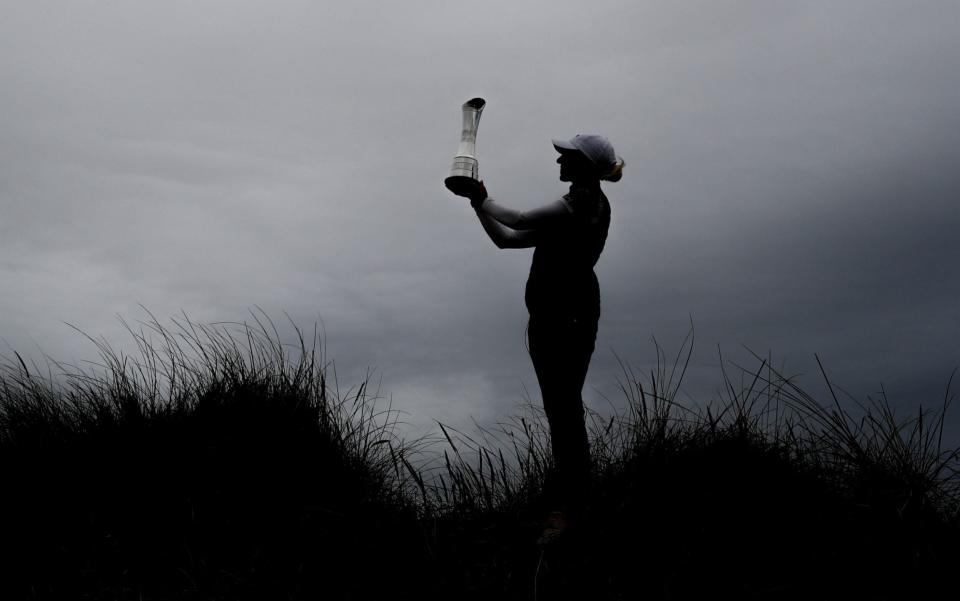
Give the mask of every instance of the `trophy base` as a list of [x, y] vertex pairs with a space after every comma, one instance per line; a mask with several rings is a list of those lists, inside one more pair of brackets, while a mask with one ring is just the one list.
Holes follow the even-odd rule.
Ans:
[[476, 189], [476, 184], [479, 182], [478, 163], [477, 159], [471, 156], [459, 155], [454, 158], [450, 174], [445, 180], [446, 187], [452, 192], [460, 196], [465, 196], [470, 192]]
[[471, 192], [477, 189], [478, 180], [469, 176], [459, 175], [447, 177], [444, 181], [446, 187], [452, 192], [457, 195], [466, 197]]

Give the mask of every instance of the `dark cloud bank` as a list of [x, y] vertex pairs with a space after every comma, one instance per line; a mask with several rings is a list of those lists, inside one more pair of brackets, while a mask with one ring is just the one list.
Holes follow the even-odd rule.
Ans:
[[[701, 403], [721, 389], [718, 353], [745, 366], [758, 365], [744, 347], [766, 356], [812, 390], [824, 393], [813, 353], [818, 353], [834, 380], [859, 398], [883, 388], [902, 412], [940, 402], [950, 373], [960, 362], [958, 292], [960, 166], [960, 46], [956, 34], [960, 10], [950, 2], [819, 2], [785, 5], [762, 2], [522, 4], [457, 5], [424, 2], [398, 8], [359, 4], [348, 11], [297, 3], [279, 5], [167, 3], [164, 8], [20, 5], [0, 24], [0, 210], [0, 337], [17, 350], [75, 361], [92, 356], [93, 348], [61, 322], [125, 343], [115, 316], [143, 318], [141, 303], [162, 317], [185, 311], [196, 321], [243, 321], [257, 305], [282, 322], [283, 310], [307, 330], [322, 318], [341, 380], [355, 384], [371, 365], [417, 432], [440, 420], [461, 425], [501, 419], [529, 392], [537, 399], [536, 382], [525, 351], [522, 294], [530, 253], [496, 251], [467, 207], [440, 185], [456, 145], [459, 103], [477, 93], [489, 98], [478, 139], [482, 173], [493, 195], [518, 208], [536, 206], [563, 193], [549, 139], [591, 130], [607, 134], [628, 162], [624, 181], [607, 187], [614, 213], [607, 249], [599, 264], [604, 315], [585, 397], [597, 409], [619, 404], [617, 354], [642, 373], [654, 364], [651, 335], [675, 352], [693, 319], [697, 341], [685, 391]], [[954, 411], [952, 433], [960, 440], [960, 419]]]

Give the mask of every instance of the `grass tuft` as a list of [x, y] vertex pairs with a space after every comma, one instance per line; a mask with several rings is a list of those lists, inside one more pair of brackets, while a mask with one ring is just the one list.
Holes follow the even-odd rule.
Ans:
[[[417, 507], [409, 495], [410, 473], [396, 469], [416, 447], [395, 435], [396, 414], [365, 384], [341, 391], [316, 330], [309, 339], [296, 327], [293, 345], [282, 344], [276, 326], [260, 312], [249, 323], [197, 324], [184, 317], [166, 328], [155, 319], [126, 328], [136, 344], [136, 356], [120, 355], [104, 340], [90, 338], [100, 351], [100, 361], [84, 368], [52, 362], [46, 374], [17, 355], [0, 368], [0, 461], [6, 493], [0, 497], [0, 512], [6, 517], [0, 551], [2, 598], [166, 599], [305, 598], [349, 589], [365, 598], [422, 588], [406, 576], [423, 563], [426, 551], [417, 523]], [[369, 579], [371, 551], [385, 545], [393, 550], [408, 547], [389, 561], [376, 560], [381, 578]]]

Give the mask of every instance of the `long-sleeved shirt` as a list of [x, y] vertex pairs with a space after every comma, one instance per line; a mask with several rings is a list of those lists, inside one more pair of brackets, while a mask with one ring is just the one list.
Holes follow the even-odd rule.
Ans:
[[477, 214], [487, 234], [499, 248], [535, 248], [525, 295], [526, 305], [531, 314], [548, 314], [598, 318], [599, 314], [599, 286], [593, 269], [604, 247], [610, 220], [609, 203], [598, 184], [594, 186], [571, 185], [570, 192], [557, 201], [529, 211], [516, 211], [503, 206], [489, 198], [477, 207]]

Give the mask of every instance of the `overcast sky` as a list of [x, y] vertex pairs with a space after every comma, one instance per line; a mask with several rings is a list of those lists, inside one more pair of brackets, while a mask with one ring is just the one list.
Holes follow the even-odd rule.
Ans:
[[608, 243], [598, 265], [604, 313], [584, 399], [594, 408], [619, 403], [616, 354], [642, 372], [655, 361], [651, 336], [675, 352], [693, 318], [697, 344], [685, 391], [707, 401], [721, 385], [718, 355], [753, 366], [744, 344], [819, 391], [815, 352], [836, 382], [860, 398], [883, 387], [903, 411], [940, 402], [950, 373], [960, 362], [960, 236], [960, 4], [952, 0], [518, 2], [514, 0], [373, 2], [0, 0], [0, 329], [3, 351], [75, 361], [95, 357], [95, 349], [64, 322], [123, 347], [129, 341], [116, 318], [145, 319], [140, 303], [163, 319], [185, 311], [194, 321], [243, 321], [255, 305], [282, 322], [284, 310], [305, 330], [322, 319], [342, 384], [356, 383], [369, 366], [414, 427], [496, 420], [513, 412], [526, 391], [540, 398], [525, 346], [523, 289], [532, 251], [495, 249], [464, 199], [452, 196], [442, 185], [458, 145], [461, 102], [476, 95], [488, 99], [477, 136], [480, 171], [493, 197], [521, 210], [549, 202], [564, 193], [550, 139], [588, 132], [607, 135], [627, 164], [622, 182], [604, 184], [614, 213]]

